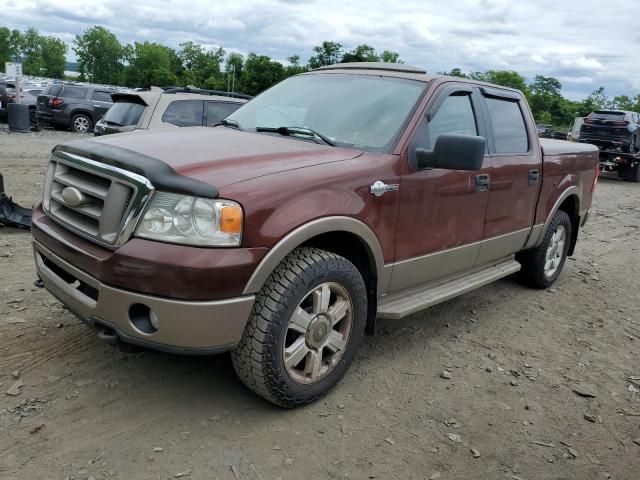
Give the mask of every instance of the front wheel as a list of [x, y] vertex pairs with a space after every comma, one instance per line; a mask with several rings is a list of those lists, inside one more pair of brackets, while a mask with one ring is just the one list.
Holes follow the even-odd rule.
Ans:
[[345, 258], [323, 250], [312, 248], [298, 248], [282, 261], [259, 292], [241, 342], [232, 353], [233, 365], [240, 379], [254, 392], [278, 406], [290, 408], [310, 403], [327, 393], [343, 376], [352, 362], [363, 336], [367, 312], [367, 294], [363, 279], [356, 267]]
[[545, 233], [542, 243], [537, 247], [519, 253], [515, 258], [523, 265], [517, 277], [522, 283], [535, 288], [546, 288], [552, 285], [558, 278], [565, 263], [570, 244], [572, 232], [572, 225], [569, 215], [564, 211], [560, 210], [555, 213], [550, 224]]

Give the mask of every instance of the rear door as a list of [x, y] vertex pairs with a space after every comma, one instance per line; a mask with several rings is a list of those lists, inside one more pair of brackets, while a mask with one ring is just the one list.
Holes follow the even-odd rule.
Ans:
[[484, 227], [484, 239], [476, 264], [481, 265], [505, 257], [522, 249], [533, 225], [536, 205], [542, 180], [542, 157], [539, 145], [534, 136], [536, 134], [535, 125], [528, 114], [528, 107], [520, 95], [511, 91], [481, 87], [482, 102], [487, 122], [489, 149], [493, 168], [490, 184], [490, 192]]
[[91, 103], [94, 109], [95, 115], [94, 121], [96, 121], [103, 117], [112, 105], [113, 103], [112, 98], [110, 92], [106, 91], [95, 90], [92, 95]]

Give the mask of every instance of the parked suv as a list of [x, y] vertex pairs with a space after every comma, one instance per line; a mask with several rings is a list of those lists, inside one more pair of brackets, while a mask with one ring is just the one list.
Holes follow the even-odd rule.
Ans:
[[108, 111], [112, 104], [111, 93], [116, 91], [108, 88], [88, 85], [62, 84], [49, 84], [38, 97], [36, 114], [38, 122], [66, 128], [79, 133], [86, 133], [91, 131], [96, 122]]
[[514, 273], [531, 287], [547, 288], [557, 281], [567, 257], [573, 254], [580, 227], [587, 221], [599, 172], [596, 146], [538, 138], [526, 98], [520, 91], [465, 79], [427, 75], [424, 70], [403, 64], [351, 63], [326, 67], [288, 78], [241, 107], [214, 128], [192, 127], [86, 139], [55, 146], [48, 168], [42, 203], [34, 208], [32, 233], [37, 272], [46, 289], [109, 342], [125, 342], [176, 353], [207, 354], [231, 350], [234, 368], [248, 388], [279, 406], [292, 407], [318, 399], [342, 378], [352, 361], [365, 333], [373, 334], [376, 318], [399, 319]]
[[633, 153], [637, 152], [640, 145], [640, 114], [628, 111], [608, 110], [599, 110], [591, 113], [585, 118], [579, 134], [579, 141], [593, 144], [603, 149], [619, 149], [624, 152]]
[[102, 119], [96, 123], [94, 130], [95, 136], [138, 130], [177, 127], [204, 126], [215, 126], [224, 118], [236, 110], [251, 97], [243, 94], [196, 89], [182, 88], [173, 88], [166, 91], [153, 86], [150, 91], [144, 91], [112, 94], [113, 104]]

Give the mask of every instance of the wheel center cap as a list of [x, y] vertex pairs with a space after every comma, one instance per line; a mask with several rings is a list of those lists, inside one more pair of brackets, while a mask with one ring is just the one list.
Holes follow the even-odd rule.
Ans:
[[329, 334], [331, 326], [328, 318], [322, 314], [315, 317], [311, 322], [306, 332], [305, 339], [308, 347], [317, 349], [325, 342]]

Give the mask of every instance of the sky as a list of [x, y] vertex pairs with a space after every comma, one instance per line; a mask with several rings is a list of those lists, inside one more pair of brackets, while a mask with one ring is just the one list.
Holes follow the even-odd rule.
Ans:
[[[304, 63], [312, 53], [312, 48], [325, 40], [339, 41], [348, 50], [363, 42], [378, 49], [398, 51], [404, 63], [420, 66], [433, 73], [458, 67], [465, 71], [485, 71], [491, 69], [515, 70], [531, 81], [535, 75], [554, 76], [562, 82], [564, 95], [573, 99], [582, 99], [600, 86], [605, 86], [608, 96], [640, 94], [640, 29], [637, 25], [640, 17], [640, 2], [636, 0], [533, 0], [401, 0], [396, 2], [367, 0], [216, 0], [0, 0], [0, 25], [23, 30], [33, 26], [42, 33], [58, 36], [71, 45], [75, 35], [94, 25], [102, 25], [116, 34], [121, 42], [154, 41], [177, 48], [180, 43], [190, 40], [210, 48], [221, 46], [228, 51], [263, 54], [286, 63], [286, 58], [298, 54]], [[71, 48], [68, 60], [76, 59]]]

